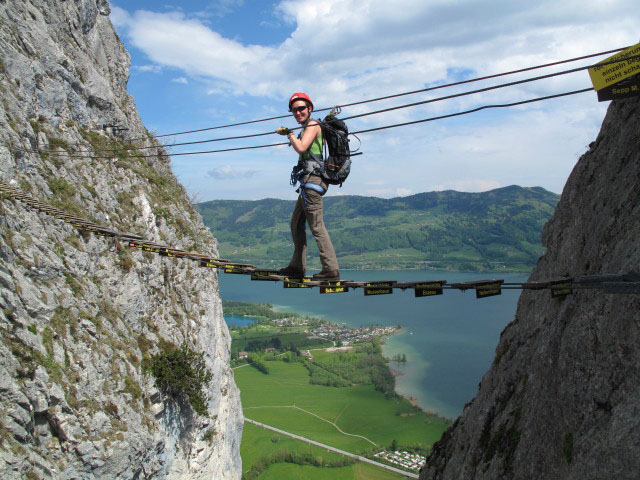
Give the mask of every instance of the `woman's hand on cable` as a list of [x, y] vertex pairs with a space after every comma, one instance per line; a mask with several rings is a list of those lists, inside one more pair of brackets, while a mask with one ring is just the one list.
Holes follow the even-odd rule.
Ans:
[[286, 135], [289, 141], [289, 146], [293, 146], [292, 145], [291, 139], [295, 137], [294, 133], [289, 129], [286, 127], [278, 127], [280, 128], [276, 129], [276, 133], [277, 133], [284, 136]]

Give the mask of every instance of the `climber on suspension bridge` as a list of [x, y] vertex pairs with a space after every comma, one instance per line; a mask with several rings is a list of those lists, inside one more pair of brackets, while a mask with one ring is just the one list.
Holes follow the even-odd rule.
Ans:
[[298, 184], [299, 195], [290, 222], [294, 250], [288, 266], [279, 270], [279, 274], [295, 277], [303, 277], [306, 272], [306, 252], [307, 248], [305, 223], [309, 224], [310, 229], [317, 243], [322, 266], [322, 270], [313, 276], [313, 280], [324, 281], [332, 281], [339, 280], [339, 270], [335, 251], [323, 220], [323, 197], [329, 186], [319, 173], [323, 170], [322, 140], [322, 130], [318, 122], [311, 117], [313, 110], [313, 103], [307, 94], [299, 92], [293, 94], [289, 100], [289, 110], [295, 119], [303, 128], [298, 136], [285, 127], [278, 128], [276, 132], [287, 137], [292, 147], [298, 154], [298, 163], [293, 169], [291, 177], [292, 185]]

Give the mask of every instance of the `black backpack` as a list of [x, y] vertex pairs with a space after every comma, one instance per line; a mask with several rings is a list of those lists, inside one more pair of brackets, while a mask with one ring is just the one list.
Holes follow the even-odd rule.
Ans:
[[322, 132], [324, 147], [324, 167], [322, 173], [322, 177], [328, 184], [337, 185], [341, 185], [346, 179], [350, 172], [351, 164], [351, 156], [355, 154], [349, 149], [348, 129], [344, 121], [337, 118], [336, 115], [341, 113], [335, 109], [325, 117], [323, 121], [318, 122], [321, 128]]

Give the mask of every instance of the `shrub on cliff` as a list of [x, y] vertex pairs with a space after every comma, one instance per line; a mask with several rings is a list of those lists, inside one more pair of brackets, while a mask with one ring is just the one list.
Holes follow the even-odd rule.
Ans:
[[207, 415], [207, 399], [205, 388], [212, 378], [212, 374], [206, 367], [202, 353], [195, 353], [184, 343], [180, 348], [169, 349], [161, 353], [152, 356], [149, 371], [154, 377], [156, 386], [166, 394], [176, 397], [181, 396], [187, 399], [195, 412], [201, 415]]

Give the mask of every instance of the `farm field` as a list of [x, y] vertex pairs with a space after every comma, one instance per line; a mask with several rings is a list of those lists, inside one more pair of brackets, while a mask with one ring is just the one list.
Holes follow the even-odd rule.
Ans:
[[[243, 474], [246, 474], [259, 459], [283, 450], [294, 451], [301, 453], [310, 453], [315, 457], [321, 457], [326, 463], [343, 458], [341, 455], [273, 432], [245, 422], [241, 446], [241, 455], [243, 463]], [[309, 465], [299, 465], [287, 463], [277, 463], [269, 466], [258, 478], [264, 480], [290, 478], [301, 478], [313, 480], [398, 480], [406, 477], [363, 463], [358, 463], [342, 467], [317, 467]]]
[[237, 330], [231, 330], [230, 333], [233, 340], [247, 337], [254, 338], [265, 337], [279, 333], [281, 329], [278, 327], [266, 324], [266, 325], [257, 324], [250, 327], [245, 327], [242, 332], [242, 334]]
[[[241, 330], [231, 328], [230, 333], [233, 341], [231, 348], [233, 352], [237, 352], [250, 348], [252, 343], [262, 343], [271, 341], [276, 336], [279, 340], [278, 345], [286, 348], [295, 347], [300, 349], [305, 348], [314, 348], [327, 347], [332, 345], [332, 343], [317, 337], [313, 337], [306, 333], [302, 333], [309, 327], [301, 326], [290, 326], [284, 327], [265, 324], [257, 324], [250, 327], [246, 327]], [[261, 350], [267, 346], [274, 346], [265, 344], [259, 349]]]
[[[233, 352], [238, 352], [247, 349], [251, 349], [251, 342], [268, 342], [275, 337], [279, 338], [280, 344], [285, 347], [295, 347], [299, 349], [314, 348], [327, 347], [332, 345], [332, 343], [319, 338], [310, 338], [309, 334], [301, 333], [273, 333], [275, 334], [241, 338], [233, 338], [232, 347], [231, 346]], [[272, 346], [266, 344], [264, 346]]]
[[352, 466], [336, 468], [324, 468], [309, 466], [302, 466], [282, 463], [270, 466], [259, 478], [259, 480], [273, 480], [294, 479], [317, 480], [397, 480], [406, 479], [406, 477], [368, 465], [364, 463], [358, 463]]
[[303, 365], [297, 362], [288, 363], [279, 361], [267, 362], [271, 374], [264, 375], [252, 367], [235, 369], [235, 380], [240, 390], [245, 417], [354, 453], [360, 453], [387, 447], [395, 440], [399, 446], [419, 446], [429, 448], [449, 425], [448, 421], [415, 408], [405, 399], [396, 397], [387, 399], [370, 385], [361, 385], [337, 388], [310, 384], [308, 372]]

